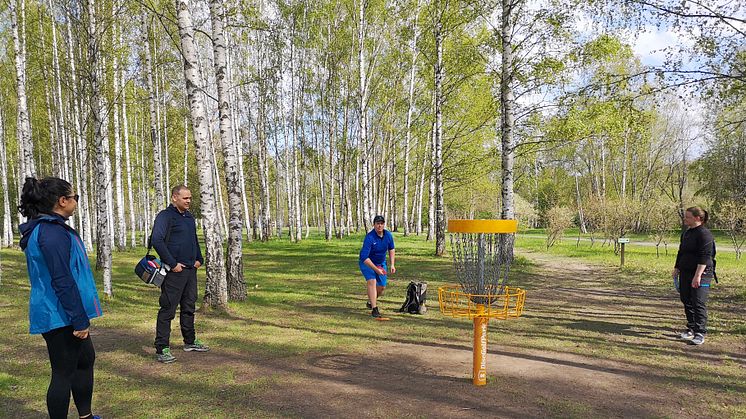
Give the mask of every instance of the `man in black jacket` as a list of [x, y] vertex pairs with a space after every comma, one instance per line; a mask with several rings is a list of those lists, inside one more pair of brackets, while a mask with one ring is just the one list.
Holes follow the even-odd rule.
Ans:
[[160, 306], [157, 317], [155, 345], [157, 361], [169, 364], [177, 359], [171, 353], [169, 342], [172, 321], [175, 316], [177, 304], [180, 306], [180, 327], [184, 342], [183, 351], [207, 352], [210, 348], [195, 337], [194, 316], [197, 294], [197, 270], [204, 262], [197, 237], [195, 220], [189, 210], [192, 196], [190, 190], [185, 185], [178, 185], [172, 189], [171, 204], [157, 215], [154, 223], [152, 235], [152, 245], [169, 271], [161, 287]]

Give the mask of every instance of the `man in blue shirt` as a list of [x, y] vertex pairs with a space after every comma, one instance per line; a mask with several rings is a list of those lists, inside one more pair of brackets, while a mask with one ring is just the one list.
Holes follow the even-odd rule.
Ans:
[[386, 253], [388, 252], [390, 260], [390, 271], [393, 275], [396, 271], [395, 264], [395, 249], [393, 235], [389, 231], [384, 228], [385, 224], [384, 216], [376, 215], [373, 220], [374, 228], [365, 237], [359, 258], [359, 267], [366, 281], [368, 300], [367, 307], [372, 309], [371, 316], [375, 318], [382, 318], [381, 314], [377, 306], [377, 298], [382, 295], [387, 283], [387, 276]]
[[158, 214], [154, 223], [151, 243], [157, 252], [162, 262], [170, 269], [161, 287], [160, 306], [157, 318], [155, 344], [157, 361], [169, 364], [177, 359], [171, 353], [169, 341], [171, 328], [171, 322], [175, 317], [176, 307], [180, 305], [180, 327], [184, 342], [183, 351], [205, 352], [210, 349], [195, 337], [194, 317], [197, 295], [197, 270], [204, 262], [197, 237], [195, 220], [189, 210], [192, 196], [190, 190], [185, 185], [179, 185], [173, 188], [171, 198], [172, 204]]

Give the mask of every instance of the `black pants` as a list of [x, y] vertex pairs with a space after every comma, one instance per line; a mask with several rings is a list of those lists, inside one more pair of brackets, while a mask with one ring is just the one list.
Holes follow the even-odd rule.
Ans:
[[[708, 297], [710, 286], [701, 286], [698, 288], [693, 288], [691, 284], [695, 272], [687, 271], [680, 271], [680, 283], [679, 287], [681, 300], [684, 305], [684, 309], [687, 320], [687, 328], [695, 333], [707, 334], [707, 311], [706, 304]], [[710, 280], [706, 278], [702, 278], [701, 284], [705, 284], [709, 285]]]
[[51, 379], [47, 393], [47, 406], [49, 415], [51, 419], [67, 418], [71, 391], [79, 416], [91, 415], [91, 402], [93, 393], [95, 352], [90, 336], [84, 340], [73, 336], [73, 326], [66, 326], [42, 334], [47, 345], [52, 372]]
[[164, 348], [169, 346], [171, 327], [171, 322], [175, 317], [177, 305], [180, 306], [180, 325], [184, 343], [191, 344], [195, 341], [194, 315], [197, 293], [197, 278], [196, 269], [184, 269], [180, 272], [169, 272], [166, 277], [161, 287], [161, 295], [159, 301], [160, 307], [157, 317], [155, 347], [158, 353]]

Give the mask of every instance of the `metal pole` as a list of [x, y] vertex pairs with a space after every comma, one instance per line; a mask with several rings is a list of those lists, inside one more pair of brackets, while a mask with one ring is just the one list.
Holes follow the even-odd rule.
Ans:
[[477, 316], [473, 318], [474, 330], [473, 355], [473, 384], [477, 386], [482, 386], [486, 385], [487, 379], [486, 369], [487, 351], [487, 331], [489, 318], [483, 315], [485, 312], [485, 306], [482, 304], [477, 304]]

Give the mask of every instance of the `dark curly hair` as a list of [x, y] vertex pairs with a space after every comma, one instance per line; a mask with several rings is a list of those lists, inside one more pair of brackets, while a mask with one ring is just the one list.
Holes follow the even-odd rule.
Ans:
[[23, 186], [20, 202], [18, 209], [21, 214], [28, 218], [35, 218], [42, 214], [51, 214], [57, 202], [60, 197], [67, 196], [72, 193], [72, 185], [68, 182], [62, 179], [54, 177], [46, 177], [40, 180], [33, 177], [27, 177]]

